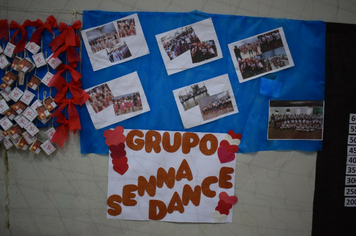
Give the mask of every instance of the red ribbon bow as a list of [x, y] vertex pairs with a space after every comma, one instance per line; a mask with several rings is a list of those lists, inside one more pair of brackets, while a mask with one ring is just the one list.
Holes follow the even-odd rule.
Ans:
[[53, 53], [54, 52], [62, 45], [65, 44], [65, 47], [74, 46], [76, 46], [76, 38], [75, 29], [80, 29], [81, 25], [81, 22], [78, 20], [79, 21], [75, 21], [71, 26], [68, 26], [67, 24], [60, 22], [58, 28], [61, 33], [58, 36], [53, 39], [49, 45], [51, 48]]
[[62, 74], [67, 70], [68, 70], [74, 80], [77, 81], [82, 77], [81, 73], [78, 72], [75, 68], [77, 67], [77, 63], [75, 62], [73, 62], [68, 65], [62, 64], [61, 64], [58, 69], [56, 74], [53, 76], [49, 85], [50, 87], [54, 87], [56, 83], [57, 84], [58, 84], [57, 80], [60, 79], [61, 75]]
[[56, 143], [61, 149], [68, 137], [69, 133], [69, 122], [62, 113], [59, 113], [55, 122], [61, 124], [56, 130], [51, 140], [52, 143]]
[[32, 35], [30, 41], [30, 42], [34, 42], [39, 45], [40, 38], [43, 31], [46, 29], [52, 34], [53, 34], [53, 32], [52, 28], [56, 28], [57, 26], [57, 22], [53, 15], [52, 15], [47, 18], [45, 23], [44, 23], [39, 19], [35, 20], [37, 21], [32, 22], [32, 25], [35, 27], [39, 27]]
[[4, 38], [7, 42], [9, 38], [9, 34], [8, 23], [7, 19], [4, 19], [0, 20], [0, 40]]
[[61, 113], [62, 110], [67, 106], [68, 106], [68, 124], [71, 131], [76, 132], [76, 130], [80, 130], [81, 128], [81, 126], [78, 112], [75, 106], [76, 105], [77, 105], [74, 100], [65, 98], [64, 98], [59, 102], [60, 104], [59, 106], [52, 115], [52, 117], [59, 117]]
[[14, 40], [15, 38], [19, 33], [21, 30], [22, 37], [20, 41], [17, 44], [15, 48], [13, 53], [21, 52], [24, 51], [26, 44], [27, 36], [27, 32], [25, 28], [32, 25], [32, 23], [30, 20], [26, 20], [22, 25], [14, 21], [11, 21], [10, 25], [10, 29], [17, 29], [13, 35], [11, 39], [11, 43], [14, 44], [15, 44]]
[[[62, 46], [58, 48], [58, 49], [54, 54], [53, 52], [53, 57], [56, 58], [62, 53], [66, 51], [67, 55], [67, 58], [69, 62], [78, 62], [80, 61], [80, 57], [78, 52], [77, 51], [74, 47], [75, 46], [66, 46], [64, 43]], [[75, 47], [79, 47], [80, 45], [79, 39], [78, 35], [75, 35], [76, 44]]]
[[83, 105], [89, 97], [89, 96], [81, 87], [81, 82], [80, 80], [76, 81], [72, 79], [70, 83], [67, 83], [63, 77], [61, 76], [60, 76], [54, 80], [52, 79], [49, 84], [50, 87], [55, 87], [58, 91], [54, 98], [55, 102], [58, 103], [65, 97], [68, 90], [69, 89], [72, 95], [72, 99], [74, 100], [76, 104], [81, 105]]

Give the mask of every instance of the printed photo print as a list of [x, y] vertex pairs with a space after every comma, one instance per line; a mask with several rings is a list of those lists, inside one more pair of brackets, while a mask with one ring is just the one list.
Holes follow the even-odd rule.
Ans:
[[324, 107], [324, 101], [272, 101], [271, 99], [269, 106], [268, 133], [268, 140], [323, 140]]
[[113, 23], [109, 23], [109, 24], [95, 28], [85, 33], [89, 43], [90, 48], [92, 53], [96, 53], [102, 50], [106, 50], [107, 51], [112, 50], [115, 46], [116, 45], [120, 43], [121, 41], [115, 28]]
[[184, 128], [186, 129], [217, 120], [225, 117], [231, 115], [238, 113], [237, 105], [231, 85], [228, 75], [226, 74], [217, 77], [193, 84], [174, 90], [173, 93]]
[[130, 18], [130, 19], [121, 20], [117, 21], [118, 30], [119, 34], [119, 37], [122, 38], [136, 35], [136, 31], [135, 20], [134, 18]]
[[150, 108], [145, 94], [139, 78], [137, 72], [133, 72], [124, 76], [114, 79], [85, 90], [90, 96], [85, 104], [95, 129], [100, 129], [110, 125], [130, 118], [141, 114], [150, 111]]
[[113, 106], [116, 117], [117, 116], [134, 112], [139, 111], [143, 109], [141, 99], [140, 93], [138, 92], [134, 92], [136, 93], [133, 93], [117, 96], [113, 98]]
[[94, 72], [95, 71], [131, 60], [147, 54], [149, 53], [148, 45], [145, 39], [139, 19], [137, 14], [133, 14], [105, 24], [82, 30], [81, 33], [85, 47], [87, 53]]
[[156, 35], [156, 38], [168, 75], [180, 72], [222, 58], [222, 53], [212, 20], [210, 18], [188, 25], [184, 26]]
[[220, 116], [234, 111], [234, 109], [232, 105], [231, 99], [229, 91], [225, 91], [218, 94], [203, 98], [202, 98], [198, 100], [200, 111], [202, 115], [204, 121], [207, 120], [218, 117]]
[[258, 78], [264, 75], [292, 67], [294, 63], [292, 58], [284, 35], [283, 28], [279, 28], [274, 30], [248, 38], [228, 45], [238, 78], [240, 83], [253, 79]]
[[113, 104], [113, 99], [114, 97], [109, 87], [106, 83], [104, 83], [91, 89], [87, 91], [89, 98], [88, 100], [90, 105], [95, 113], [98, 113], [109, 107]]
[[198, 83], [187, 87], [186, 87], [177, 91], [179, 100], [183, 107], [185, 111], [194, 107], [198, 105], [198, 100], [202, 98], [210, 96], [206, 87], [204, 83]]

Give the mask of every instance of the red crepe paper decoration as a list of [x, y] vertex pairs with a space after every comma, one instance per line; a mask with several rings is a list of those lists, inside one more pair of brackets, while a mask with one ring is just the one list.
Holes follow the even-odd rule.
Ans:
[[56, 143], [60, 148], [62, 148], [65, 142], [68, 137], [69, 133], [69, 122], [62, 113], [59, 113], [55, 122], [61, 124], [56, 130], [51, 140], [52, 143]]
[[68, 123], [70, 130], [76, 132], [76, 130], [80, 130], [81, 128], [81, 126], [78, 112], [75, 106], [76, 105], [73, 101], [72, 99], [68, 99], [64, 98], [60, 103], [59, 107], [56, 110], [52, 115], [52, 117], [59, 117], [63, 109], [68, 106]]
[[9, 39], [9, 34], [8, 21], [7, 19], [4, 19], [0, 20], [0, 40], [3, 39], [5, 39], [7, 42]]
[[53, 15], [52, 15], [48, 17], [44, 23], [39, 19], [35, 20], [37, 21], [32, 22], [32, 25], [35, 27], [39, 27], [32, 35], [30, 41], [31, 42], [35, 42], [38, 46], [39, 44], [42, 32], [46, 29], [48, 31], [52, 34], [53, 34], [53, 32], [52, 28], [56, 28], [57, 26], [57, 21], [54, 17]]
[[16, 45], [16, 46], [13, 53], [21, 52], [24, 51], [26, 45], [27, 33], [26, 29], [25, 28], [32, 25], [32, 23], [30, 20], [26, 20], [22, 25], [14, 21], [11, 21], [10, 25], [10, 29], [17, 29], [13, 35], [11, 39], [11, 43], [15, 45], [15, 38], [21, 31], [22, 37]]

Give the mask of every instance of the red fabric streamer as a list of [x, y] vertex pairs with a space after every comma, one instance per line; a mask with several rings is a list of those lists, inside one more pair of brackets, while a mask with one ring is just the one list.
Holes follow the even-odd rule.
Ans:
[[39, 19], [35, 20], [37, 21], [32, 22], [32, 25], [35, 27], [39, 27], [32, 35], [30, 41], [30, 42], [34, 42], [38, 45], [39, 45], [40, 39], [42, 33], [45, 29], [51, 33], [52, 35], [53, 33], [53, 32], [52, 28], [56, 28], [57, 26], [57, 21], [54, 17], [53, 15], [52, 15], [47, 18], [45, 23], [44, 23]]
[[[78, 72], [75, 68], [77, 67], [77, 63], [75, 62], [73, 62], [68, 65], [63, 64], [59, 66], [58, 70], [57, 68], [57, 73], [52, 77], [51, 82], [50, 84], [52, 84], [52, 82], [53, 80], [53, 83], [57, 83], [56, 81], [61, 75], [62, 74], [67, 70], [68, 70], [74, 80], [77, 81], [82, 77], [81, 73]], [[48, 85], [50, 86], [53, 87], [51, 86], [53, 85]]]
[[4, 38], [7, 42], [9, 39], [9, 32], [8, 23], [7, 19], [3, 19], [1, 20], [0, 21], [0, 40]]
[[64, 44], [66, 48], [70, 46], [76, 46], [76, 38], [75, 29], [80, 29], [81, 25], [81, 23], [78, 19], [78, 21], [76, 21], [70, 26], [67, 25], [67, 24], [60, 22], [58, 28], [61, 33], [58, 36], [53, 39], [49, 45], [51, 48], [52, 52], [55, 52], [58, 48]]
[[55, 122], [61, 124], [56, 130], [51, 140], [52, 143], [56, 143], [61, 149], [68, 137], [69, 133], [69, 122], [62, 113], [59, 113]]
[[72, 99], [74, 100], [76, 104], [81, 105], [82, 105], [86, 102], [89, 97], [89, 96], [81, 87], [81, 82], [80, 80], [76, 81], [72, 79], [70, 83], [67, 83], [63, 77], [60, 76], [54, 80], [53, 78], [49, 84], [50, 87], [55, 87], [58, 91], [54, 98], [55, 102], [58, 103], [65, 97], [68, 90], [69, 89], [72, 95]]
[[15, 45], [14, 39], [21, 31], [22, 36], [21, 40], [17, 43], [15, 49], [14, 48], [14, 53], [20, 52], [24, 51], [26, 44], [27, 36], [27, 32], [25, 28], [32, 25], [32, 23], [30, 20], [26, 20], [22, 25], [14, 21], [11, 21], [10, 25], [10, 29], [17, 29], [13, 35], [11, 39], [11, 43]]
[[61, 112], [67, 105], [68, 107], [68, 123], [70, 130], [74, 132], [74, 134], [76, 130], [80, 130], [81, 128], [78, 111], [77, 110], [75, 106], [76, 105], [77, 105], [74, 100], [65, 98], [64, 98], [60, 101], [60, 105], [59, 106], [52, 115], [52, 117], [56, 117], [61, 116], [58, 114], [62, 114]]

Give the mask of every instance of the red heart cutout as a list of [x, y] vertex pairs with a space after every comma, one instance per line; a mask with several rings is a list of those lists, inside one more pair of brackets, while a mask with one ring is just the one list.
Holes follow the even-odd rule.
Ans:
[[236, 153], [228, 152], [226, 148], [222, 146], [221, 145], [218, 149], [218, 157], [221, 163], [225, 163], [233, 161], [235, 158], [235, 154]]
[[225, 147], [228, 152], [237, 153], [239, 149], [240, 148], [236, 145], [234, 145], [228, 144], [230, 143], [226, 140], [222, 140], [220, 143], [220, 147], [221, 146]]
[[236, 133], [232, 130], [229, 130], [228, 133], [233, 139], [241, 139], [242, 137], [242, 135], [240, 134], [234, 134]]
[[126, 142], [125, 141], [125, 135], [123, 134], [124, 130], [123, 127], [119, 126], [118, 126], [112, 130], [105, 130], [103, 134], [106, 139], [105, 144], [110, 147], [112, 145], [117, 145], [120, 143]]
[[123, 157], [121, 158], [114, 158], [112, 159], [113, 167], [114, 171], [115, 171], [121, 175], [122, 175], [127, 171], [129, 167], [127, 163], [128, 160], [127, 157]]
[[215, 210], [220, 212], [220, 214], [223, 214], [228, 215], [229, 213], [229, 211], [232, 207], [233, 206], [229, 203], [227, 203], [222, 200], [221, 199], [218, 203], [218, 205], [215, 209]]
[[225, 202], [233, 205], [237, 203], [238, 199], [236, 196], [230, 196], [225, 192], [221, 192], [219, 195], [219, 199], [224, 201]]
[[113, 158], [119, 158], [125, 156], [126, 154], [125, 148], [125, 144], [123, 143], [121, 143], [117, 145], [113, 145], [109, 146], [109, 150], [111, 151], [110, 156]]

